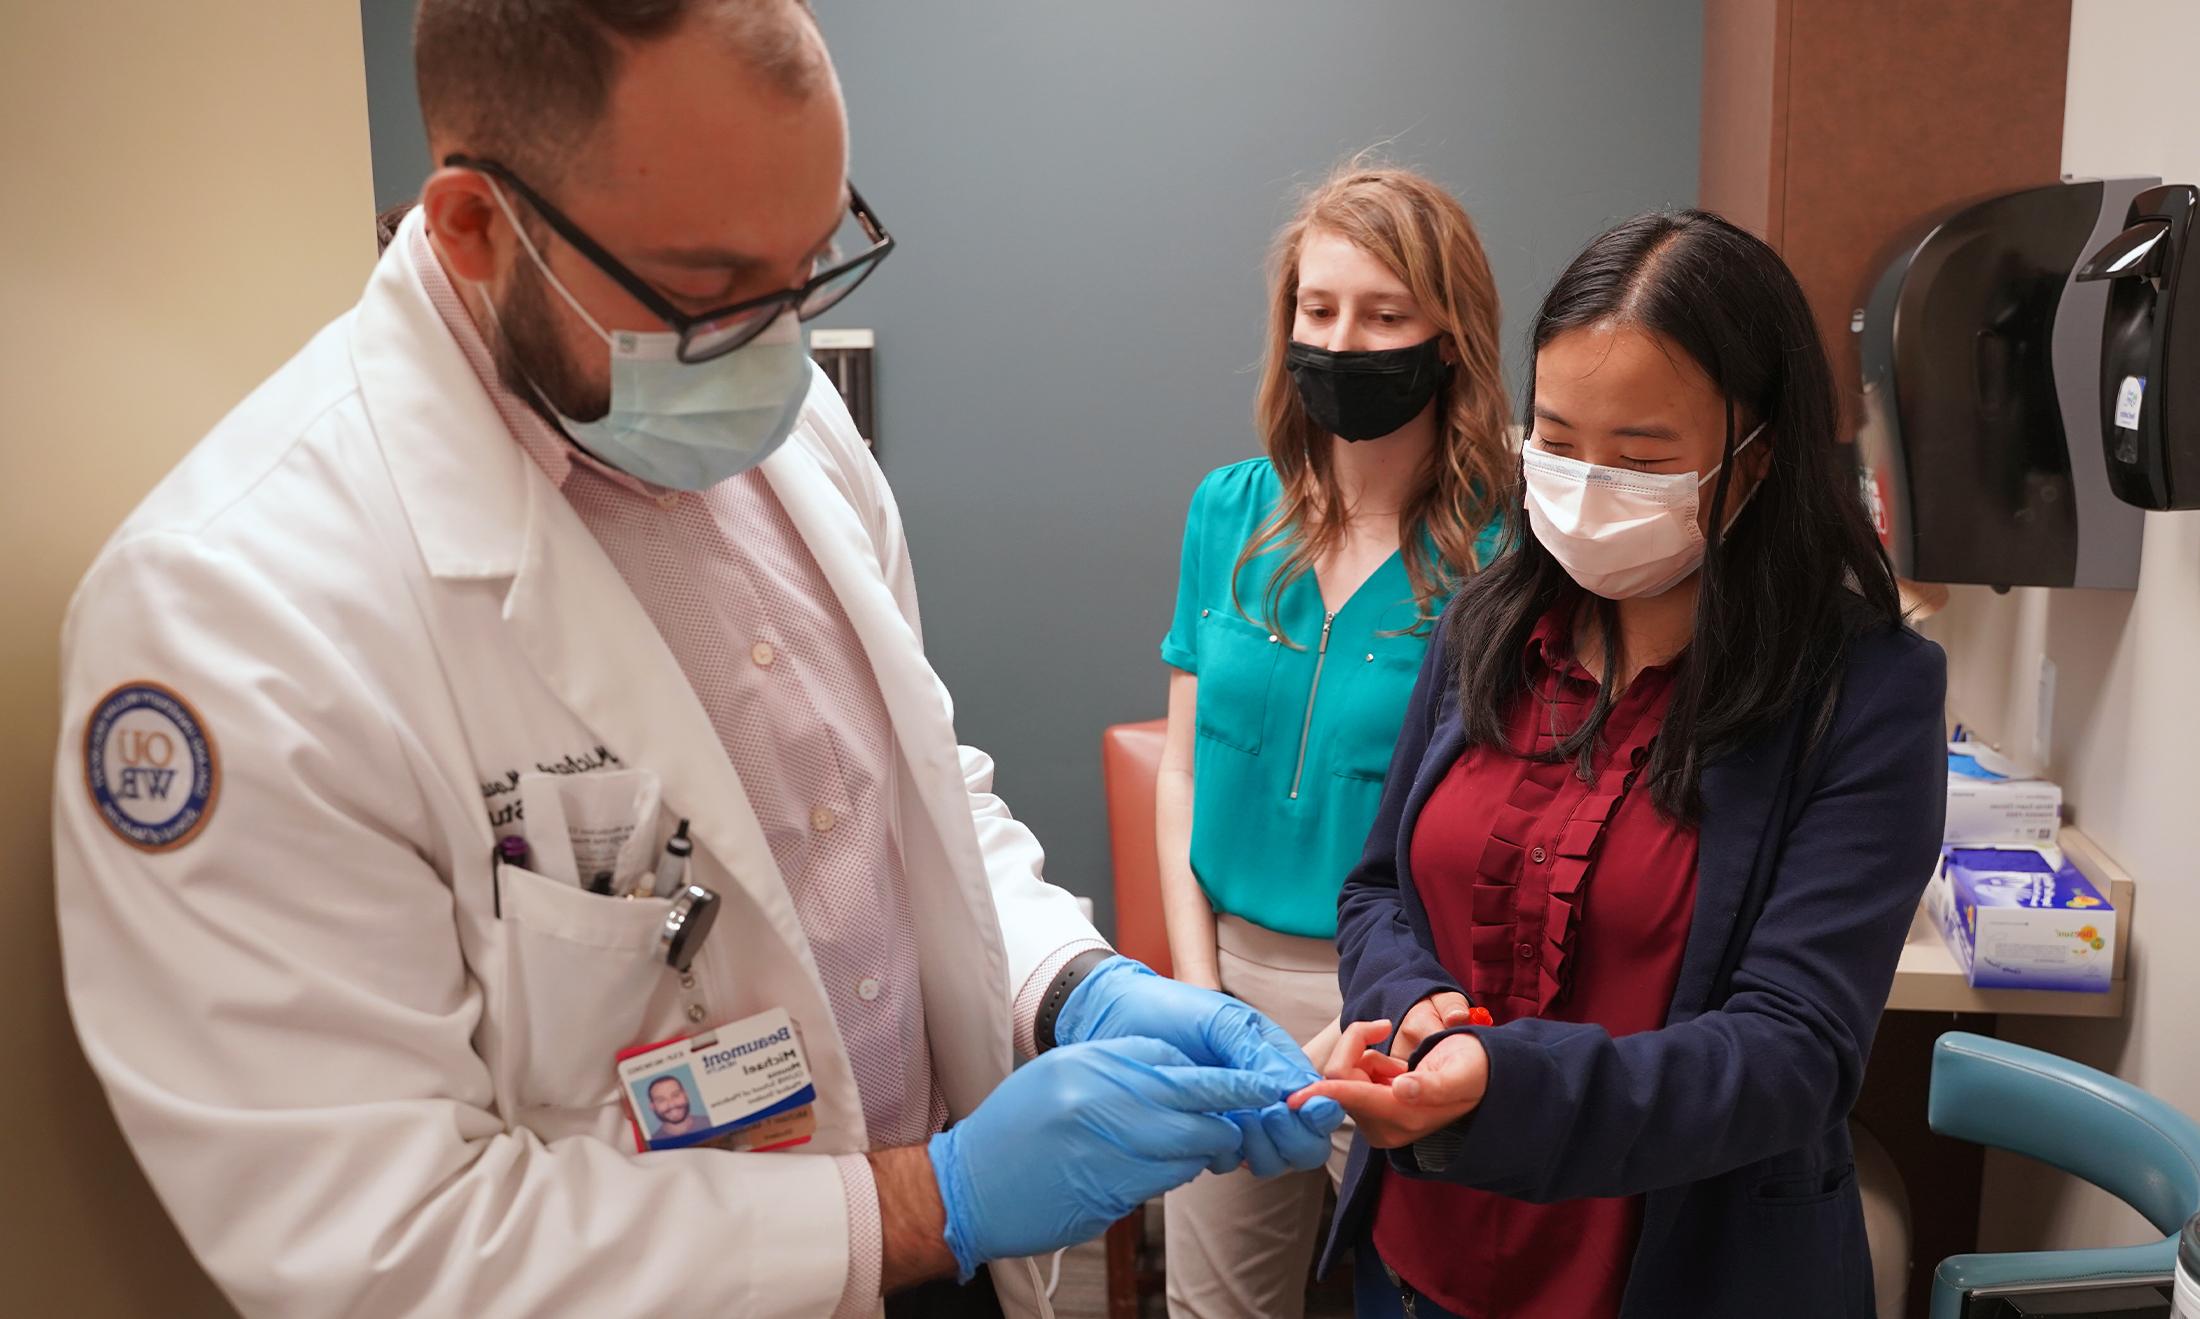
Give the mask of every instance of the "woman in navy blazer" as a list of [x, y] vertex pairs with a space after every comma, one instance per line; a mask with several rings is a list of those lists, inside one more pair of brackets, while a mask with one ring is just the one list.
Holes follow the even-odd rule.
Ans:
[[[1367, 848], [1340, 897], [1340, 975], [1347, 1032], [1318, 1087], [1352, 1109], [1361, 1129], [1324, 1262], [1357, 1251], [1361, 1315], [1455, 1313], [1430, 1295], [1478, 1297], [1476, 1318], [1551, 1311], [1569, 1270], [1611, 1270], [1604, 1300], [1584, 1311], [1636, 1316], [1870, 1315], [1871, 1273], [1846, 1124], [1911, 917], [1940, 844], [1945, 787], [1943, 654], [1904, 626], [1892, 578], [1836, 442], [1833, 382], [1806, 301], [1771, 249], [1715, 216], [1688, 212], [1640, 217], [1594, 241], [1559, 280], [1537, 317], [1527, 440], [1509, 553], [1454, 600], [1420, 673]], [[1670, 995], [1623, 1030], [1568, 1008], [1581, 984], [1626, 984], [1642, 967], [1610, 965], [1642, 932], [1615, 926], [1647, 909], [1668, 912], [1666, 954], [1650, 978]], [[1587, 794], [1566, 820], [1584, 855], [1568, 878], [1559, 857], [1482, 844], [1499, 810], [1547, 801], [1554, 790]], [[1535, 1230], [1534, 1207], [1586, 1203], [1616, 1197], [1581, 1242]], [[1657, 857], [1692, 857], [1693, 900], [1658, 907], [1627, 885], [1672, 886]], [[1474, 813], [1473, 783], [1516, 772], [1546, 786]], [[1535, 1304], [1496, 1301], [1511, 1270], [1556, 1279]], [[1458, 1216], [1423, 1188], [1384, 1204], [1392, 1178], [1461, 1187]], [[1374, 1245], [1379, 1204], [1387, 1236], [1418, 1253], [1402, 1274]], [[1699, 532], [1661, 540], [1642, 530], [1671, 507]], [[1638, 844], [1599, 853], [1596, 838], [1625, 827]], [[1438, 810], [1452, 853], [1430, 852]], [[1501, 967], [1517, 935], [1524, 970]], [[1616, 731], [1633, 698], [1642, 720]]]

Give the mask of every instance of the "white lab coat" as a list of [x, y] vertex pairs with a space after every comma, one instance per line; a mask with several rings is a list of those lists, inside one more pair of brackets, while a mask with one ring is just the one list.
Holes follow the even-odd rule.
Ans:
[[[845, 1197], [833, 1158], [868, 1146], [854, 1075], [796, 913], [736, 774], [675, 659], [579, 518], [513, 440], [419, 284], [401, 235], [361, 299], [224, 420], [129, 518], [86, 575], [67, 620], [56, 818], [58, 902], [70, 1006], [86, 1051], [143, 1166], [198, 1257], [244, 1311], [268, 1314], [817, 1316], [835, 1306], [849, 1265]], [[882, 690], [899, 754], [894, 794], [936, 1076], [953, 1114], [967, 1114], [1012, 1068], [1011, 995], [1050, 952], [1095, 936], [1069, 895], [1041, 880], [1042, 849], [990, 791], [990, 759], [956, 741], [947, 694], [923, 655], [912, 574], [894, 500], [837, 396], [818, 375], [793, 439], [762, 468], [852, 620]], [[721, 914], [686, 983], [656, 958], [665, 903], [598, 897], [507, 866], [493, 894], [488, 789], [537, 764], [586, 763], [601, 749], [661, 776], [667, 816], [693, 820], [693, 879], [723, 895]], [[804, 1151], [634, 1153], [611, 1068], [615, 1050], [781, 1006], [799, 1026], [819, 1092], [817, 1137]], [[103, 693], [140, 678], [166, 684], [194, 708], [219, 757], [219, 791], [202, 832], [171, 852], [140, 852], [110, 830], [87, 793], [83, 737]], [[1011, 1313], [1045, 1313], [1035, 1267], [1020, 1261], [994, 1270]]]

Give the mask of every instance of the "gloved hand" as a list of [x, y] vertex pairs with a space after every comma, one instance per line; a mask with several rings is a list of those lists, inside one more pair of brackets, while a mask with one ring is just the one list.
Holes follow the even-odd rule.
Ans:
[[1094, 1237], [1147, 1200], [1192, 1179], [1218, 1155], [1236, 1150], [1241, 1136], [1223, 1111], [1254, 1109], [1279, 1101], [1279, 1087], [1266, 1076], [1243, 1071], [1195, 1066], [1181, 1051], [1159, 1040], [1131, 1039], [1057, 1047], [1012, 1073], [969, 1117], [931, 1139], [928, 1150], [946, 1214], [946, 1239], [966, 1282], [981, 1263], [1058, 1249]]
[[[1232, 997], [1161, 977], [1137, 961], [1118, 955], [1100, 964], [1073, 990], [1055, 1018], [1055, 1038], [1059, 1044], [1139, 1037], [1159, 1038], [1181, 1050], [1194, 1064], [1251, 1071], [1273, 1078], [1282, 1093], [1289, 1094], [1320, 1078], [1300, 1046], [1268, 1018]], [[1241, 1145], [1210, 1164], [1212, 1171], [1226, 1172], [1242, 1163], [1258, 1176], [1322, 1167], [1330, 1153], [1330, 1134], [1345, 1118], [1344, 1108], [1326, 1097], [1316, 1097], [1295, 1113], [1279, 1101], [1229, 1115], [1241, 1131]]]

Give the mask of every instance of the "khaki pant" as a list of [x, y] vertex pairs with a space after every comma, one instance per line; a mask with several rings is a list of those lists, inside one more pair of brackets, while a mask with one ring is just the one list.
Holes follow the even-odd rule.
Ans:
[[[1341, 1179], [1353, 1134], [1349, 1121], [1336, 1131], [1327, 1168], [1261, 1180], [1243, 1169], [1224, 1175], [1205, 1174], [1164, 1198], [1167, 1298], [1171, 1319], [1302, 1319], [1311, 1260], [1323, 1225], [1320, 1221], [1324, 1185]], [[1303, 1045], [1334, 1022], [1341, 1008], [1335, 947], [1331, 941], [1283, 935], [1234, 917], [1218, 917], [1219, 972], [1223, 989], [1267, 1015]]]

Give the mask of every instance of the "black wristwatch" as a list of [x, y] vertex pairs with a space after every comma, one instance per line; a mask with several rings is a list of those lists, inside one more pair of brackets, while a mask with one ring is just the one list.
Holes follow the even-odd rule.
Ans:
[[1035, 1017], [1034, 1030], [1037, 1051], [1043, 1053], [1056, 1046], [1055, 1025], [1059, 1012], [1077, 986], [1085, 980], [1095, 968], [1116, 955], [1112, 950], [1101, 948], [1079, 953], [1063, 966], [1043, 997]]

